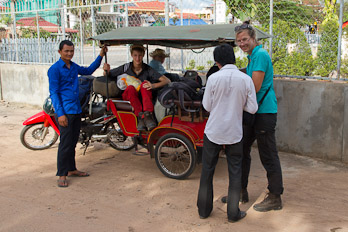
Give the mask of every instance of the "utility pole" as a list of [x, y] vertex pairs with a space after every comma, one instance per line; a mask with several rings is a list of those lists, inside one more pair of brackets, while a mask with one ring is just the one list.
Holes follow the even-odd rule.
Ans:
[[[183, 0], [180, 0], [180, 25], [183, 26]], [[184, 72], [184, 58], [183, 49], [181, 49], [181, 72]]]
[[272, 49], [273, 43], [273, 38], [272, 40], [273, 32], [273, 12], [274, 8], [273, 7], [273, 0], [270, 0], [270, 30], [269, 32], [271, 36], [269, 42], [269, 54], [271, 59], [272, 59], [273, 47]]
[[165, 26], [169, 26], [169, 1], [167, 0], [165, 0]]
[[37, 31], [38, 47], [38, 53], [39, 59], [39, 63], [42, 63], [41, 45], [40, 36], [40, 30], [39, 19], [39, 15], [38, 11], [39, 9], [39, 5], [37, 1], [36, 6], [36, 17]]
[[[169, 1], [167, 0], [165, 0], [165, 26], [169, 26]], [[170, 58], [168, 59], [166, 59], [166, 70], [169, 70], [170, 68]], [[170, 52], [170, 48], [167, 47], [166, 49], [166, 53], [169, 54]]]
[[216, 24], [216, 0], [214, 0], [213, 9], [214, 16], [213, 19], [213, 24]]
[[10, 2], [11, 10], [11, 19], [13, 22], [13, 38], [15, 41], [15, 46], [16, 60], [18, 63], [18, 45], [16, 29], [16, 22], [15, 5], [16, 1], [12, 1]]

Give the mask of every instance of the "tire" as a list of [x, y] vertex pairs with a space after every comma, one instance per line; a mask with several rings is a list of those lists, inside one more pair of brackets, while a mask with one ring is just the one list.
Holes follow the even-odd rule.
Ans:
[[22, 129], [20, 136], [21, 143], [27, 148], [33, 150], [43, 150], [48, 148], [52, 146], [57, 140], [59, 136], [56, 132], [51, 126], [47, 127], [47, 132], [43, 140], [41, 140], [41, 136], [45, 129], [46, 128], [43, 123], [39, 123], [35, 124], [27, 125]]
[[171, 133], [166, 135], [159, 139], [156, 144], [155, 153], [155, 157], [156, 163], [161, 172], [166, 176], [170, 178], [177, 179], [185, 179], [191, 175], [194, 170], [196, 163], [196, 153], [192, 143], [189, 139], [184, 136], [180, 134]]
[[117, 150], [123, 151], [127, 151], [133, 149], [135, 145], [134, 142], [133, 138], [129, 136], [128, 137], [124, 135], [122, 131], [117, 122], [114, 122], [109, 128], [108, 137], [109, 143], [111, 147]]

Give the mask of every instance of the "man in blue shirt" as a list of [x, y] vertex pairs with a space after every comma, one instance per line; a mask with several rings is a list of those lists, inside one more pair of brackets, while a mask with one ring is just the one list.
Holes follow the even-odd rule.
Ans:
[[100, 54], [92, 64], [88, 68], [82, 67], [71, 61], [74, 55], [74, 46], [72, 42], [67, 40], [65, 40], [60, 43], [58, 52], [61, 57], [56, 63], [52, 65], [48, 71], [50, 96], [54, 107], [60, 133], [60, 143], [58, 148], [57, 163], [57, 176], [59, 176], [58, 183], [58, 187], [68, 187], [67, 176], [85, 177], [90, 175], [88, 173], [77, 170], [75, 162], [75, 148], [79, 137], [81, 121], [80, 113], [82, 112], [79, 100], [79, 92], [78, 75], [91, 75], [100, 65], [103, 57], [107, 51], [106, 46], [101, 49]]
[[162, 49], [156, 48], [155, 51], [151, 52], [150, 55], [153, 59], [149, 64], [149, 66], [153, 68], [155, 70], [162, 75], [166, 74], [167, 73], [164, 67], [163, 68], [163, 64], [164, 62], [166, 57], [169, 57], [169, 54], [166, 54], [164, 50]]

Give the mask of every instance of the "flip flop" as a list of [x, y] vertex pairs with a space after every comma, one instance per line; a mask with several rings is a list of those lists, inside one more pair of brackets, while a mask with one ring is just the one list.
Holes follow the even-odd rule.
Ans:
[[68, 177], [87, 177], [90, 175], [86, 172], [79, 172], [76, 174], [77, 173], [73, 174], [68, 174]]
[[65, 178], [65, 180], [61, 179], [58, 179], [57, 182], [58, 187], [68, 187], [68, 182]]

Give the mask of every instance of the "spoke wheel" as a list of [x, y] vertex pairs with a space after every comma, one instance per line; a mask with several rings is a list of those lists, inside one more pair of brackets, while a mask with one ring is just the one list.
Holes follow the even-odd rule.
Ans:
[[[51, 126], [46, 128], [43, 123], [37, 123], [39, 124], [26, 125], [22, 130], [20, 136], [21, 143], [27, 148], [33, 150], [41, 150], [46, 149], [50, 147], [56, 142], [58, 138], [58, 134], [55, 131]], [[42, 134], [45, 133], [45, 135]]]
[[179, 179], [184, 179], [191, 175], [194, 170], [196, 162], [196, 153], [192, 144], [190, 140], [184, 136], [180, 134], [176, 134], [168, 134], [159, 139], [156, 145], [155, 153], [155, 157], [156, 163], [161, 172], [166, 176], [170, 178]]
[[111, 147], [117, 150], [124, 150], [122, 151], [131, 150], [135, 145], [132, 137], [128, 136], [125, 136], [122, 131], [118, 124], [119, 123], [113, 123], [108, 129], [108, 137], [110, 144]]

